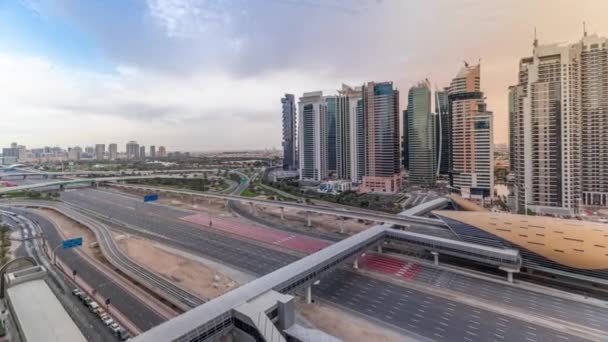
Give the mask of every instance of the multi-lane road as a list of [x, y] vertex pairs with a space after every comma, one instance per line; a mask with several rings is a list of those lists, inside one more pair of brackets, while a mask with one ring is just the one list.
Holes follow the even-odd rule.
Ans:
[[[509, 316], [478, 308], [444, 297], [372, 278], [343, 269], [339, 269], [323, 280], [314, 292], [319, 298], [375, 320], [391, 325], [405, 333], [409, 331], [434, 340], [464, 341], [471, 340], [526, 341], [532, 342], [537, 341], [582, 340], [576, 336], [557, 331], [540, 324], [531, 323]], [[256, 275], [266, 274], [296, 260], [297, 256], [270, 247], [204, 229], [198, 225], [183, 221], [182, 217], [192, 214], [188, 211], [155, 204], [143, 204], [135, 197], [91, 189], [65, 192], [62, 197], [68, 203], [95, 211], [101, 217], [115, 222], [117, 228], [166, 243], [223, 263]], [[539, 312], [551, 316], [553, 308], [541, 307]], [[546, 298], [536, 298], [542, 302]], [[594, 307], [589, 310], [600, 310]]]

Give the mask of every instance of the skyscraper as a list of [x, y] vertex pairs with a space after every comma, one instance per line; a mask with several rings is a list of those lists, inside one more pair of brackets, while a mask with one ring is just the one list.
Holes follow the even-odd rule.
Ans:
[[362, 94], [362, 87], [356, 87], [354, 88], [343, 84], [337, 99], [336, 134], [336, 165], [338, 178], [343, 179], [348, 179], [356, 183], [361, 182], [364, 171], [364, 142]]
[[515, 175], [514, 193], [518, 212], [524, 212], [528, 209], [537, 212], [570, 215], [574, 214], [580, 206], [603, 207], [608, 206], [608, 86], [605, 82], [608, 78], [608, 39], [586, 34], [580, 41], [572, 44], [557, 44], [539, 45], [535, 39], [532, 57], [521, 58], [517, 85], [510, 88], [510, 104], [513, 110], [510, 131], [512, 142], [512, 169]]
[[151, 145], [149, 148], [149, 154], [151, 158], [155, 158], [156, 156], [156, 149], [155, 145]]
[[451, 122], [451, 155], [452, 162], [451, 166], [450, 185], [461, 192], [461, 194], [467, 197], [471, 195], [483, 197], [493, 196], [493, 158], [492, 113], [486, 110], [483, 94], [480, 85], [480, 65], [470, 66], [466, 63], [452, 81], [449, 88], [449, 98]]
[[361, 192], [388, 192], [392, 193], [399, 192], [402, 186], [401, 172], [399, 125], [399, 92], [393, 88], [392, 82], [384, 82], [380, 83], [368, 82], [362, 89], [365, 140], [365, 174], [362, 179]]
[[299, 100], [298, 108], [299, 114], [299, 158], [300, 180], [309, 180], [320, 181], [327, 178], [327, 138], [327, 132], [326, 109], [326, 101], [321, 91], [304, 93]]
[[140, 146], [139, 149], [139, 159], [144, 160], [145, 160], [146, 152], [145, 146]]
[[163, 157], [167, 157], [167, 153], [166, 148], [165, 146], [159, 146], [158, 153], [158, 157], [165, 158]]
[[293, 94], [287, 94], [281, 99], [282, 107], [283, 133], [283, 139], [282, 143], [283, 149], [283, 170], [297, 170], [297, 142], [296, 119], [296, 108], [295, 99]]
[[128, 141], [126, 145], [126, 151], [127, 159], [138, 159], [140, 150], [139, 149], [139, 144], [135, 141]]
[[437, 161], [437, 167], [439, 174], [448, 175], [451, 165], [451, 150], [450, 146], [451, 136], [451, 121], [449, 103], [448, 89], [446, 88], [442, 91], [435, 91], [435, 125], [436, 129], [435, 130]]
[[117, 144], [113, 143], [112, 143], [108, 145], [109, 156], [110, 160], [114, 160], [117, 159], [117, 154], [118, 156], [117, 149]]
[[101, 160], [104, 158], [105, 150], [105, 144], [96, 144], [95, 147], [95, 157], [96, 159]]
[[410, 88], [408, 93], [407, 120], [407, 131], [405, 134], [407, 143], [406, 146], [408, 150], [407, 155], [409, 159], [407, 163], [409, 170], [409, 184], [430, 187], [435, 186], [436, 176], [436, 168], [437, 162], [435, 132], [435, 119], [431, 109], [431, 91], [428, 82], [419, 82], [418, 84]]
[[337, 159], [336, 152], [337, 154], [336, 143], [336, 121], [338, 101], [338, 96], [325, 96], [326, 106], [325, 119], [326, 133], [326, 137], [322, 137], [326, 140], [325, 145], [327, 149], [327, 172], [328, 176], [331, 174], [336, 173]]

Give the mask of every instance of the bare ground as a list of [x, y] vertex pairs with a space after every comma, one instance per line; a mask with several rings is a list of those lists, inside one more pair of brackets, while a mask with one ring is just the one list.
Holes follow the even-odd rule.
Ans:
[[[92, 231], [80, 224], [52, 210], [46, 209], [35, 209], [34, 211], [46, 217], [58, 227], [61, 235], [66, 239], [79, 237], [83, 237], [83, 245], [81, 248], [87, 255], [107, 263], [98, 247], [91, 247], [91, 244], [97, 242], [96, 238]], [[51, 246], [51, 248], [55, 248], [55, 246]]]
[[318, 329], [323, 331], [345, 341], [366, 342], [370, 341], [379, 342], [392, 342], [415, 341], [371, 322], [355, 316], [345, 311], [320, 303], [306, 304], [300, 301], [296, 306], [299, 313], [310, 323]]
[[131, 258], [138, 263], [162, 275], [186, 289], [194, 292], [200, 296], [209, 299], [217, 297], [235, 288], [238, 284], [223, 274], [211, 268], [176, 254], [171, 253], [160, 247], [155, 243], [148, 240], [130, 236], [123, 236], [117, 240], [120, 248]]

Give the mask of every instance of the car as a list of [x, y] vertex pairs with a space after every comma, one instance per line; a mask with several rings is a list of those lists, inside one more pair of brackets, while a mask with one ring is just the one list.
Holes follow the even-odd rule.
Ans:
[[109, 326], [112, 331], [116, 334], [119, 330], [120, 329], [121, 329], [120, 325], [119, 325], [116, 323], [111, 323], [113, 324], [109, 324], [111, 325]]
[[130, 338], [131, 337], [128, 331], [125, 329], [121, 327], [116, 333], [116, 336], [122, 341], [124, 341]]
[[80, 289], [76, 288], [74, 290], [73, 288], [72, 294], [75, 296], [81, 296], [79, 295], [83, 293]]
[[83, 303], [87, 306], [89, 306], [92, 301], [93, 303], [93, 299], [92, 298], [88, 296], [84, 296], [82, 299]]
[[102, 317], [102, 322], [107, 326], [112, 326], [110, 325], [115, 324], [114, 320], [108, 315], [106, 315], [103, 319]]
[[81, 301], [86, 297], [88, 297], [88, 295], [83, 291], [81, 291], [77, 296]]
[[91, 312], [95, 312], [95, 309], [96, 311], [99, 307], [99, 304], [97, 302], [93, 301], [91, 301], [88, 305], [89, 308]]
[[92, 312], [94, 313], [100, 317], [105, 314], [106, 314], [106, 311], [101, 307], [99, 307]]

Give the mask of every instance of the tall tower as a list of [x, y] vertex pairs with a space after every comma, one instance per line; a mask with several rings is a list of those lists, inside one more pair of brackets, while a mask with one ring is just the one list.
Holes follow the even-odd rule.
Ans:
[[282, 107], [283, 133], [283, 139], [282, 143], [283, 149], [283, 170], [297, 170], [297, 156], [296, 151], [297, 147], [296, 120], [296, 108], [295, 99], [293, 94], [287, 94], [281, 99]]
[[362, 87], [352, 87], [343, 84], [342, 89], [338, 91], [339, 95], [337, 99], [336, 134], [336, 170], [338, 178], [343, 179], [348, 179], [356, 183], [361, 182], [363, 170], [359, 168], [359, 156], [365, 152], [359, 151], [362, 145], [358, 141], [363, 140], [364, 134], [360, 124], [362, 120]]
[[[602, 163], [602, 153], [594, 154], [603, 143], [608, 145], [608, 137], [599, 138], [596, 134], [608, 129], [603, 126], [608, 114], [606, 104], [602, 113], [601, 77], [593, 73], [601, 70], [601, 58], [592, 57], [593, 61], [586, 60], [585, 48], [592, 54], [601, 50], [602, 40], [596, 36], [589, 36], [574, 44], [559, 44], [539, 45], [535, 38], [532, 57], [521, 58], [519, 66], [519, 83], [510, 90], [513, 113], [511, 132], [513, 148], [512, 168], [515, 175], [514, 193], [517, 211], [521, 213], [531, 210], [536, 212], [564, 215], [574, 215], [583, 197], [583, 202], [594, 197], [581, 194], [582, 185], [592, 193], [601, 186], [603, 175], [608, 171], [608, 166], [599, 166], [608, 162], [608, 148]], [[604, 59], [604, 68], [608, 65]]]
[[369, 82], [362, 88], [363, 114], [365, 122], [365, 174], [362, 179], [361, 192], [385, 192], [392, 193], [399, 192], [402, 188], [399, 133], [399, 92], [393, 88], [392, 82], [385, 82], [379, 83]]
[[435, 121], [436, 155], [438, 173], [444, 175], [448, 175], [449, 171], [451, 168], [451, 150], [450, 146], [451, 136], [451, 120], [449, 106], [448, 88], [446, 88], [442, 91], [436, 91], [435, 94]]
[[126, 145], [126, 149], [127, 159], [138, 159], [139, 157], [139, 146], [137, 142], [135, 141], [128, 141]]
[[149, 148], [149, 154], [151, 158], [155, 158], [156, 156], [156, 149], [155, 145], [151, 145]]
[[105, 144], [96, 144], [95, 147], [95, 157], [97, 160], [101, 160], [104, 158], [105, 150]]
[[486, 111], [485, 103], [480, 85], [480, 65], [470, 66], [466, 63], [452, 81], [449, 88], [449, 96], [451, 123], [451, 153], [452, 159], [450, 181], [450, 185], [461, 192], [465, 196], [478, 196], [484, 198], [493, 195], [493, 144], [491, 131], [492, 127], [491, 113]]
[[117, 144], [113, 143], [110, 143], [108, 147], [109, 155], [110, 160], [114, 160], [117, 159], [117, 154], [118, 156], [117, 149]]
[[299, 160], [300, 180], [307, 180], [320, 181], [327, 178], [327, 138], [326, 101], [321, 91], [304, 93], [299, 100], [299, 140]]
[[418, 84], [410, 88], [408, 94], [407, 119], [407, 132], [405, 132], [407, 141], [408, 156], [409, 184], [427, 187], [431, 187], [435, 185], [436, 177], [436, 168], [437, 162], [435, 132], [435, 118], [431, 111], [431, 91], [427, 82], [419, 82]]

